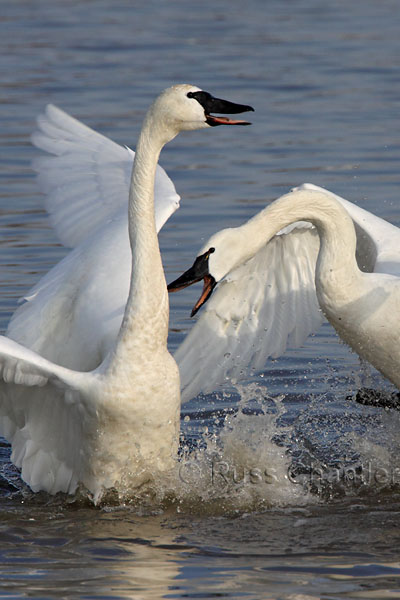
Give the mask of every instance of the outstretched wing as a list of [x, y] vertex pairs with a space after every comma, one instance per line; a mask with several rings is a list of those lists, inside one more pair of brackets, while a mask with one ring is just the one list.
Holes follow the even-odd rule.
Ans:
[[22, 478], [34, 491], [43, 490], [53, 494], [59, 491], [74, 493], [81, 478], [82, 450], [82, 426], [85, 421], [88, 407], [83, 404], [80, 389], [85, 380], [93, 376], [88, 373], [76, 373], [53, 364], [28, 349], [5, 337], [0, 336], [0, 432], [12, 445], [11, 461], [21, 469]]
[[205, 306], [199, 319], [175, 354], [181, 376], [182, 400], [186, 401], [202, 392], [207, 393], [213, 391], [221, 382], [241, 377], [252, 368], [261, 369], [269, 357], [277, 357], [283, 354], [287, 347], [297, 347], [304, 343], [307, 337], [318, 329], [323, 319], [316, 296], [315, 285], [315, 269], [319, 248], [319, 237], [316, 230], [304, 222], [300, 228], [288, 228], [286, 233], [276, 236], [250, 260], [233, 271], [220, 283]]
[[42, 357], [35, 352], [4, 336], [0, 336], [0, 379], [7, 383], [13, 383], [28, 386], [42, 386], [49, 382], [64, 390], [81, 385], [80, 372], [76, 373], [53, 363]]
[[[51, 222], [62, 243], [69, 247], [74, 247], [86, 239], [120, 209], [127, 206], [134, 152], [128, 148], [124, 148], [88, 127], [50, 103], [37, 120], [38, 130], [32, 134], [32, 141], [35, 146], [52, 155], [38, 158], [33, 163], [33, 167], [38, 173], [39, 186], [46, 196], [45, 207], [50, 216]], [[180, 199], [171, 180], [162, 168], [158, 166], [155, 183], [155, 206], [157, 231], [161, 228], [168, 218], [179, 206]]]

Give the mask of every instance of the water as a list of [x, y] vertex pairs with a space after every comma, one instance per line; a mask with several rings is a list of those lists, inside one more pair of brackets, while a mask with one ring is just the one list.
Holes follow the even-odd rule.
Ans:
[[[191, 82], [219, 96], [255, 106], [252, 128], [220, 128], [211, 135], [199, 132], [181, 136], [165, 149], [161, 159], [183, 199], [182, 206], [159, 235], [168, 281], [191, 265], [196, 252], [213, 231], [240, 223], [292, 186], [307, 180], [322, 185], [400, 226], [398, 171], [400, 148], [396, 127], [399, 111], [399, 68], [398, 3], [393, 0], [323, 3], [311, 0], [249, 0], [244, 7], [222, 0], [187, 3], [182, 0], [135, 2], [23, 0], [0, 4], [1, 98], [0, 125], [0, 228], [1, 232], [0, 327], [4, 330], [19, 298], [65, 253], [48, 224], [29, 164], [37, 152], [28, 143], [36, 115], [51, 101], [120, 143], [134, 146], [147, 103], [163, 88], [178, 82]], [[398, 415], [354, 405], [345, 397], [365, 382], [391, 389], [377, 373], [366, 370], [326, 324], [301, 350], [291, 351], [234, 391], [230, 388], [186, 405], [182, 415], [182, 463], [169, 501], [124, 505], [114, 502], [97, 509], [80, 500], [34, 495], [24, 488], [8, 461], [8, 445], [1, 446], [0, 514], [1, 526], [0, 598], [283, 598], [400, 598], [399, 513]], [[192, 324], [189, 315], [199, 289], [191, 289], [172, 297], [170, 346], [174, 349]]]

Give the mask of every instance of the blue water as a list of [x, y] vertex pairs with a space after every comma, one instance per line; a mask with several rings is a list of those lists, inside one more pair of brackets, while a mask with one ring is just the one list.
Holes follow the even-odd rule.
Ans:
[[[0, 108], [0, 327], [4, 331], [20, 297], [66, 253], [49, 226], [29, 163], [38, 153], [28, 141], [38, 113], [50, 101], [118, 142], [134, 147], [144, 112], [155, 95], [172, 83], [189, 82], [220, 96], [255, 106], [252, 128], [218, 128], [212, 136], [198, 132], [180, 136], [164, 150], [161, 161], [182, 197], [182, 206], [159, 234], [168, 281], [188, 267], [208, 236], [223, 227], [239, 224], [291, 187], [307, 180], [322, 185], [400, 226], [398, 117], [400, 106], [399, 69], [400, 65], [399, 8], [395, 0], [320, 3], [315, 0], [249, 0], [245, 5], [219, 0], [190, 3], [186, 1], [21, 0], [0, 4]], [[199, 448], [183, 462], [182, 485], [176, 500], [164, 507], [112, 506], [95, 509], [82, 503], [28, 493], [9, 463], [7, 444], [1, 446], [0, 516], [0, 598], [238, 598], [303, 600], [318, 598], [400, 598], [398, 415], [355, 405], [345, 398], [363, 383], [390, 390], [383, 378], [363, 365], [339, 340], [327, 324], [302, 349], [291, 351], [248, 380], [234, 393], [230, 388], [189, 403], [182, 412], [183, 454], [188, 446]], [[191, 327], [190, 310], [200, 290], [192, 289], [172, 296], [170, 345], [173, 350]]]

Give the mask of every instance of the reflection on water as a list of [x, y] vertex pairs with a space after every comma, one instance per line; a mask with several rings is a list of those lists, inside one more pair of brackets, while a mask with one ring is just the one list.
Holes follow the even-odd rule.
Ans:
[[[285, 591], [313, 598], [331, 597], [334, 588], [336, 597], [363, 597], [362, 590], [369, 589], [367, 597], [383, 598], [383, 590], [399, 587], [400, 564], [395, 557], [395, 551], [388, 552], [386, 535], [397, 535], [397, 517], [396, 498], [392, 497], [390, 501], [383, 499], [379, 506], [366, 502], [332, 504], [328, 506], [309, 506], [290, 509], [275, 509], [259, 514], [240, 515], [236, 518], [216, 517], [182, 516], [166, 512], [143, 517], [121, 507], [100, 512], [85, 508], [40, 504], [17, 507], [15, 501], [2, 522], [2, 563], [4, 576], [0, 588], [3, 595], [15, 593], [15, 597], [85, 597], [120, 598], [195, 597], [236, 596], [238, 589], [253, 598], [294, 598]], [[49, 517], [43, 521], [43, 509], [47, 507]]]
[[[67, 3], [23, 0], [2, 5], [0, 24], [4, 31], [0, 38], [2, 92], [0, 118], [0, 326], [4, 330], [19, 298], [66, 253], [49, 227], [29, 164], [37, 153], [28, 143], [35, 117], [50, 100], [120, 143], [133, 146], [147, 102], [170, 83], [188, 81], [223, 97], [254, 105], [254, 125], [239, 133], [220, 127], [213, 137], [184, 135], [167, 147], [161, 159], [183, 199], [181, 208], [159, 235], [167, 279], [172, 280], [186, 268], [206, 239], [219, 228], [238, 225], [280, 194], [307, 180], [325, 187], [400, 225], [398, 170], [400, 147], [397, 134], [399, 45], [397, 1], [391, 0], [321, 4], [318, 0], [278, 1], [249, 0], [244, 10], [224, 0], [188, 5], [182, 0], [127, 3], [101, 0]], [[399, 414], [356, 405], [346, 398], [362, 385], [391, 389], [382, 378], [365, 367], [337, 339], [327, 324], [302, 349], [290, 351], [236, 389], [229, 387], [185, 405], [182, 415], [181, 457], [173, 478], [149, 497], [122, 506], [116, 500], [96, 510], [82, 499], [51, 498], [27, 491], [8, 460], [8, 446], [0, 447], [1, 559], [0, 596], [10, 598], [212, 598], [378, 598], [399, 596], [398, 522], [399, 518]], [[170, 347], [174, 350], [192, 325], [188, 315], [199, 292], [194, 288], [172, 297]]]

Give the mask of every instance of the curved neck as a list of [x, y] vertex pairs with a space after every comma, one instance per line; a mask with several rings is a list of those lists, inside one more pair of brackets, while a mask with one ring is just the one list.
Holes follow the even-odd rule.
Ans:
[[126, 320], [134, 315], [136, 320], [142, 319], [145, 313], [152, 312], [157, 313], [160, 306], [160, 295], [165, 302], [166, 294], [162, 293], [166, 286], [158, 242], [158, 238], [155, 225], [154, 196], [154, 185], [157, 163], [163, 144], [151, 127], [151, 119], [147, 118], [144, 123], [137, 145], [130, 186], [128, 210], [128, 219], [129, 235], [132, 253], [132, 267], [131, 284], [122, 327], [124, 327]]
[[154, 182], [159, 155], [163, 146], [172, 136], [167, 139], [154, 119], [151, 108], [144, 121], [137, 145], [130, 185], [128, 213], [129, 238], [132, 251], [132, 268], [130, 289], [122, 323], [115, 347], [110, 359], [113, 364], [118, 363], [118, 356], [125, 364], [144, 354], [144, 346], [146, 354], [157, 351], [161, 348], [166, 349], [168, 330], [169, 309], [168, 296], [155, 223], [154, 198]]
[[312, 223], [317, 229], [320, 239], [320, 249], [317, 263], [316, 274], [319, 284], [327, 286], [336, 286], [340, 280], [340, 287], [349, 283], [354, 284], [354, 278], [362, 276], [356, 261], [356, 234], [352, 220], [346, 211], [336, 200], [321, 192], [308, 190], [300, 190], [289, 193], [277, 200], [250, 220], [244, 226], [247, 239], [253, 244], [252, 255], [282, 229], [297, 221], [307, 221]]

